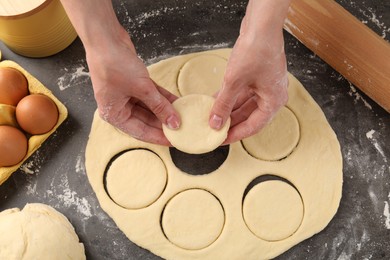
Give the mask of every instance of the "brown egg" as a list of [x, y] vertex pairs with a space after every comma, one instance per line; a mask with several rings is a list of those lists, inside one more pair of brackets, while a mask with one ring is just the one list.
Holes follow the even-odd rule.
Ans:
[[19, 125], [23, 130], [30, 134], [35, 135], [43, 134], [49, 132], [56, 124], [58, 120], [59, 113], [56, 105], [52, 99], [45, 95], [41, 94], [32, 94], [23, 98], [18, 104], [16, 108], [16, 118]]
[[28, 82], [25, 76], [21, 72], [16, 69], [7, 67], [0, 67], [0, 103], [9, 105], [16, 106], [20, 100], [28, 94]]
[[8, 126], [0, 126], [0, 167], [6, 167], [15, 165], [22, 161], [27, 152], [28, 146], [27, 136], [18, 129], [14, 127]]

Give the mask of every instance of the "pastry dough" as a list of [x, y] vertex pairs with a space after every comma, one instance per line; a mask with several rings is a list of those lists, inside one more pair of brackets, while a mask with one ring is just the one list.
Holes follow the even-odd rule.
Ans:
[[220, 146], [226, 138], [230, 125], [230, 117], [223, 127], [219, 130], [212, 129], [209, 125], [209, 119], [211, 110], [214, 103], [214, 98], [210, 96], [197, 94], [191, 94], [177, 99], [173, 104], [174, 107], [179, 114], [181, 119], [181, 124], [179, 129], [173, 130], [164, 125], [163, 126], [163, 130], [165, 135], [172, 145], [183, 152], [193, 154], [201, 154], [209, 152]]
[[299, 227], [302, 221], [304, 210], [301, 198], [296, 189], [287, 183], [279, 180], [272, 180], [260, 183], [253, 187], [246, 196], [243, 203], [243, 215], [245, 222], [250, 230], [257, 236], [262, 239], [269, 241], [279, 241], [285, 239], [294, 234], [294, 233]]
[[111, 164], [107, 172], [106, 181], [107, 192], [113, 200], [119, 205], [128, 209], [139, 209], [148, 206], [158, 199], [165, 187], [167, 178], [165, 165], [157, 155], [150, 151], [142, 149], [137, 149], [135, 150], [131, 150], [119, 155]]
[[86, 259], [83, 244], [79, 242], [78, 236], [76, 234], [73, 227], [66, 217], [51, 207], [44, 204], [34, 203], [32, 204], [27, 204], [21, 211], [17, 208], [9, 209], [0, 213], [0, 246], [0, 259], [35, 259], [50, 260], [54, 259], [59, 260], [63, 259], [67, 260], [71, 259], [76, 260]]
[[168, 202], [164, 210], [161, 218], [162, 222], [162, 228], [169, 241], [181, 248], [191, 250], [198, 250], [206, 247], [212, 244], [220, 235], [224, 225], [225, 218], [223, 209], [220, 203], [213, 195], [206, 191], [199, 189], [191, 189], [179, 193]]
[[178, 89], [182, 97], [191, 94], [202, 94], [212, 96], [218, 92], [221, 87], [227, 64], [226, 59], [220, 56], [213, 54], [207, 54], [200, 56], [196, 56], [192, 58], [187, 62], [184, 65], [180, 70], [178, 77]]
[[[337, 211], [342, 193], [342, 159], [338, 140], [319, 107], [296, 78], [289, 75], [289, 101], [285, 108], [293, 113], [299, 124], [299, 141], [284, 159], [274, 161], [259, 159], [248, 153], [240, 141], [230, 145], [228, 157], [214, 172], [201, 175], [192, 175], [182, 171], [173, 162], [169, 148], [142, 142], [117, 131], [113, 126], [102, 120], [96, 111], [93, 121], [90, 136], [86, 150], [86, 166], [88, 178], [102, 207], [112, 218], [129, 239], [138, 245], [166, 259], [271, 259], [284, 252], [293, 246], [319, 232], [327, 225]], [[122, 152], [140, 148], [150, 150], [161, 158], [166, 168], [167, 178], [166, 187], [160, 196], [149, 206], [137, 210], [123, 208], [114, 202], [106, 192], [104, 184], [104, 175], [113, 157]], [[149, 74], [157, 84], [166, 88], [172, 92], [178, 94], [177, 79], [183, 66], [190, 60], [195, 57], [208, 59], [210, 54], [219, 56], [227, 60], [230, 53], [229, 48], [201, 53], [196, 53], [171, 58], [149, 66]], [[285, 231], [268, 224], [264, 235], [248, 222], [256, 222], [258, 208], [256, 204], [258, 195], [264, 201], [276, 201], [286, 210], [290, 211], [289, 207], [296, 206], [293, 212], [294, 218], [289, 221], [288, 215], [274, 216], [276, 225], [282, 221]], [[192, 229], [194, 224], [212, 218], [196, 213], [190, 214], [184, 210], [186, 201], [198, 207], [208, 206], [203, 212], [207, 216], [209, 210], [218, 221], [211, 226], [213, 236], [205, 240], [203, 228], [196, 224], [199, 234]], [[263, 183], [250, 187], [253, 180], [267, 175], [272, 175], [283, 183], [276, 188], [283, 191], [275, 198], [274, 192], [265, 192], [257, 190]], [[270, 143], [285, 136], [285, 127], [277, 127]], [[221, 228], [221, 209], [217, 210], [218, 201], [222, 207], [224, 223]], [[210, 196], [201, 196], [197, 193], [188, 192], [193, 190], [205, 192]], [[269, 146], [255, 139], [255, 147]], [[274, 237], [269, 235], [274, 229], [278, 235]], [[184, 221], [189, 215], [194, 216], [192, 220]], [[175, 218], [178, 222], [171, 226]]]
[[[256, 158], [269, 161], [276, 161], [284, 158], [290, 154], [296, 146], [298, 144], [300, 133], [298, 120], [292, 111], [286, 107], [282, 107], [275, 116], [271, 122], [267, 125], [258, 133], [241, 141], [248, 152], [250, 154]], [[261, 143], [261, 146], [257, 145]]]

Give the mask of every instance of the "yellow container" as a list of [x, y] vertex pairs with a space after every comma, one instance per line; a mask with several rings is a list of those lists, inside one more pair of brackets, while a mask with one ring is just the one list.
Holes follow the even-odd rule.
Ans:
[[12, 51], [21, 55], [29, 57], [46, 57], [57, 53], [69, 46], [75, 39], [77, 35], [59, 0], [0, 0], [0, 40], [6, 44]]

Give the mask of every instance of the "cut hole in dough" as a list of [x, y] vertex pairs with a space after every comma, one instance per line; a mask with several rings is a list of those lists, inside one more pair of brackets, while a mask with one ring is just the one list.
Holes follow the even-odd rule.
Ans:
[[228, 156], [229, 152], [229, 146], [221, 146], [213, 151], [207, 153], [201, 154], [188, 154], [180, 151], [173, 147], [170, 148], [170, 153], [172, 160], [176, 167], [186, 173], [193, 175], [199, 175], [208, 174], [213, 172], [219, 168], [225, 161]]
[[202, 95], [194, 94], [178, 98], [173, 104], [174, 107], [180, 115], [181, 121], [181, 125], [179, 129], [173, 130], [163, 124], [163, 130], [165, 135], [172, 145], [181, 151], [192, 154], [200, 154], [209, 152], [214, 150], [225, 141], [230, 125], [230, 117], [221, 130], [212, 129], [209, 125], [209, 119], [211, 110], [215, 100], [213, 97]]
[[258, 133], [246, 139], [242, 140], [242, 144], [249, 154], [258, 159], [268, 161], [275, 161], [283, 159], [290, 155], [297, 145], [300, 138], [300, 130], [299, 123], [294, 113], [286, 107], [282, 107], [270, 123], [266, 126]]
[[202, 94], [212, 96], [219, 91], [222, 85], [223, 79], [225, 72], [227, 64], [227, 60], [219, 56], [211, 54], [203, 54], [190, 59], [189, 61], [185, 63], [180, 72], [178, 76], [178, 89], [182, 96], [185, 96], [191, 94]]
[[243, 201], [243, 217], [247, 226], [254, 235], [261, 239], [268, 241], [278, 241], [286, 239], [295, 233], [301, 224], [304, 213], [304, 207], [301, 196], [295, 188], [286, 181], [276, 180], [268, 180], [259, 183], [249, 190]]
[[162, 214], [161, 219], [162, 230], [169, 241], [178, 247], [189, 250], [197, 250], [205, 248], [209, 246], [215, 241], [216, 241], [221, 233], [224, 226], [225, 218], [224, 210], [218, 199], [213, 195], [207, 191], [200, 189], [191, 189], [182, 192], [173, 197], [167, 204]]
[[106, 190], [108, 194], [115, 203], [124, 208], [131, 209], [138, 209], [146, 207], [150, 205], [158, 199], [164, 190], [167, 182], [167, 174], [165, 165], [159, 156], [149, 150], [143, 149], [136, 149], [123, 152], [115, 157], [107, 169], [105, 178], [106, 184]]

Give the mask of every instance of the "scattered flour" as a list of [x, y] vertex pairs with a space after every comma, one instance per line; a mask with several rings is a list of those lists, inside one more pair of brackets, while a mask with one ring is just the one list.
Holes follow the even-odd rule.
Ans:
[[29, 183], [26, 187], [27, 191], [26, 189], [26, 194], [29, 195], [36, 195], [37, 193], [37, 183], [36, 181], [33, 183]]
[[34, 165], [33, 161], [31, 161], [29, 162], [24, 164], [19, 168], [26, 174], [27, 174], [31, 175], [35, 173], [35, 169], [32, 169], [32, 168]]
[[71, 71], [67, 68], [63, 69], [65, 71], [64, 75], [58, 78], [57, 83], [58, 86], [61, 91], [63, 91], [71, 87], [82, 85], [86, 83], [90, 80], [90, 76], [89, 72], [86, 71], [86, 67], [84, 65], [80, 65], [77, 67], [71, 68]]
[[373, 24], [380, 30], [381, 30], [381, 37], [385, 39], [387, 37], [387, 33], [390, 33], [390, 28], [387, 27], [385, 23], [380, 21], [379, 18], [381, 18], [377, 16], [374, 9], [370, 7], [368, 7], [367, 10], [359, 9], [359, 12], [368, 20], [363, 20], [362, 23], [366, 24], [370, 23], [369, 22]]
[[349, 82], [350, 88], [349, 94], [350, 96], [355, 98], [354, 102], [357, 103], [359, 100], [363, 102], [366, 107], [370, 110], [372, 110], [372, 106], [371, 105], [361, 94], [357, 92], [357, 90], [353, 85], [353, 84]]
[[78, 155], [77, 158], [75, 170], [76, 170], [76, 173], [82, 173], [84, 176], [86, 173], [86, 171], [84, 162], [83, 157], [82, 155]]
[[351, 258], [351, 256], [347, 255], [347, 254], [344, 250], [339, 256], [337, 259], [338, 260], [350, 260]]
[[34, 175], [32, 174], [38, 175], [40, 171], [41, 165], [40, 165], [42, 158], [40, 155], [40, 151], [38, 149], [29, 159], [28, 161], [23, 164], [22, 165], [20, 168], [21, 171], [28, 175]]
[[329, 253], [329, 259], [340, 259], [339, 257], [344, 253], [340, 254], [338, 258], [337, 256], [337, 248], [339, 248], [341, 244], [345, 243], [346, 239], [346, 235], [343, 230], [342, 232], [339, 232], [338, 234], [333, 240], [331, 249]]
[[[388, 161], [383, 149], [379, 143], [377, 138], [374, 136], [376, 132], [376, 131], [372, 129], [368, 132], [366, 134], [367, 139], [370, 140], [370, 141], [382, 157], [384, 162], [387, 163]], [[390, 170], [390, 167], [389, 168]]]
[[372, 129], [371, 131], [370, 129], [370, 131], [366, 133], [366, 137], [369, 139], [373, 139], [373, 135], [376, 131]]
[[[57, 194], [57, 198], [62, 202], [62, 205], [68, 208], [72, 207], [72, 206], [76, 207], [77, 211], [84, 216], [84, 220], [89, 218], [92, 217], [91, 206], [86, 198], [82, 197], [82, 198], [78, 196], [77, 192], [71, 190], [69, 184], [68, 178], [67, 178], [66, 174], [63, 174], [61, 178], [61, 187], [57, 187], [63, 189], [63, 193], [61, 194]], [[60, 207], [60, 205], [57, 206]]]
[[357, 250], [360, 251], [362, 247], [362, 245], [366, 243], [368, 240], [369, 242], [369, 237], [366, 231], [367, 230], [363, 230], [363, 235], [361, 237], [360, 242], [359, 242], [355, 245], [357, 245]]
[[[390, 231], [390, 208], [388, 200], [383, 203], [385, 204], [384, 206], [384, 210], [383, 214], [385, 217], [385, 223], [386, 229], [389, 229]], [[389, 201], [390, 201], [390, 192], [388, 196]]]
[[86, 198], [82, 198], [78, 197], [76, 192], [71, 190], [67, 188], [63, 190], [64, 194], [60, 194], [59, 193], [58, 198], [63, 201], [63, 205], [66, 207], [76, 206], [78, 212], [85, 216], [84, 219], [87, 219], [92, 216], [91, 209], [91, 207]]
[[375, 209], [375, 212], [378, 213], [379, 213], [379, 200], [375, 192], [376, 187], [372, 185], [370, 187], [369, 185], [368, 192], [369, 196]]

